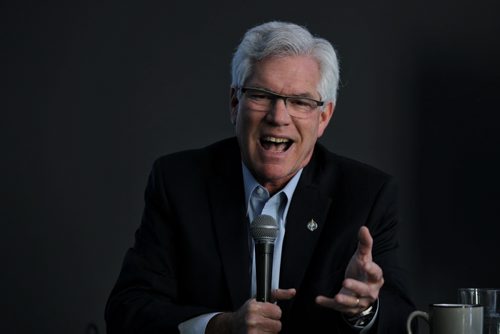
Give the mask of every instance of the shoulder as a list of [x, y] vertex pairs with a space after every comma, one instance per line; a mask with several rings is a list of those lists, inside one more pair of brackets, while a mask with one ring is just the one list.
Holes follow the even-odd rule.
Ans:
[[239, 151], [236, 137], [221, 140], [204, 147], [180, 151], [163, 155], [156, 159], [153, 164], [153, 170], [161, 170], [167, 172], [187, 173], [185, 171], [199, 170], [197, 171], [204, 170], [216, 163], [223, 163], [228, 160], [239, 159]]
[[331, 152], [327, 148], [320, 144], [317, 143], [313, 159], [315, 159], [318, 166], [324, 166], [325, 170], [333, 169], [338, 173], [342, 173], [340, 175], [361, 177], [378, 178], [384, 179], [391, 178], [391, 175], [384, 171], [376, 167], [360, 161], [341, 155]]
[[208, 182], [213, 182], [222, 178], [220, 174], [224, 176], [233, 177], [238, 171], [241, 175], [241, 160], [237, 142], [235, 138], [231, 138], [222, 140], [201, 148], [192, 149], [166, 154], [157, 158], [154, 162], [149, 174], [148, 181], [147, 190], [175, 194], [175, 197], [182, 197], [181, 194], [187, 194], [202, 193]]
[[323, 190], [341, 189], [351, 192], [377, 192], [389, 184], [393, 185], [394, 181], [392, 175], [376, 167], [360, 161], [331, 152], [321, 144], [317, 144], [310, 164], [307, 168], [307, 173], [312, 183], [318, 184]]

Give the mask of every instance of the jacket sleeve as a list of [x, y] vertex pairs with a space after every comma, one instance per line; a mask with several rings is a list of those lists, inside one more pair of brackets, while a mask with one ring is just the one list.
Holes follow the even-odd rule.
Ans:
[[178, 333], [177, 324], [198, 315], [215, 311], [204, 307], [179, 304], [178, 297], [178, 273], [180, 261], [178, 243], [175, 237], [177, 228], [174, 217], [164, 185], [166, 173], [160, 168], [157, 160], [150, 175], [145, 193], [145, 205], [141, 224], [135, 234], [135, 242], [133, 247], [128, 250], [124, 258], [121, 271], [107, 302], [105, 313], [105, 317], [108, 334], [147, 333]]
[[373, 250], [373, 260], [383, 269], [384, 283], [379, 295], [379, 310], [377, 323], [370, 333], [406, 333], [406, 322], [408, 315], [416, 308], [408, 294], [407, 280], [406, 273], [399, 264], [398, 253], [399, 249], [398, 232], [399, 221], [397, 210], [397, 188], [391, 177], [387, 181], [382, 187], [373, 205], [367, 225], [371, 232], [374, 239]]

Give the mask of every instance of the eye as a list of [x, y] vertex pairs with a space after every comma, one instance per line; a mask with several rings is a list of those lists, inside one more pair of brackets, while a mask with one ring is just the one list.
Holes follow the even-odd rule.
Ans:
[[298, 107], [305, 108], [313, 108], [315, 107], [312, 101], [302, 98], [289, 98], [288, 101], [291, 104]]
[[259, 101], [260, 100], [269, 100], [271, 99], [271, 95], [264, 92], [256, 91], [252, 91], [248, 90], [246, 93], [248, 97], [248, 98]]

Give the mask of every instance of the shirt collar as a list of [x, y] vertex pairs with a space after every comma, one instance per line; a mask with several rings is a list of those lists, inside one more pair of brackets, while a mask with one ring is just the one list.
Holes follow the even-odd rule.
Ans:
[[[247, 211], [248, 211], [250, 197], [255, 188], [259, 186], [264, 187], [258, 183], [253, 176], [245, 164], [242, 161], [242, 168], [244, 185], [245, 195], [245, 200]], [[286, 185], [283, 189], [278, 192], [279, 193], [283, 192], [286, 195], [288, 204], [288, 206], [291, 201], [292, 197], [297, 185], [303, 170], [302, 167], [292, 178]]]

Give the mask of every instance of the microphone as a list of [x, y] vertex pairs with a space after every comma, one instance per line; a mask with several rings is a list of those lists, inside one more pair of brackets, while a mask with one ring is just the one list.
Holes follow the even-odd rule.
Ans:
[[255, 244], [256, 280], [256, 300], [262, 302], [271, 302], [271, 285], [273, 262], [274, 243], [277, 237], [279, 228], [277, 222], [272, 216], [266, 215], [260, 215], [255, 218], [250, 227], [251, 234]]

